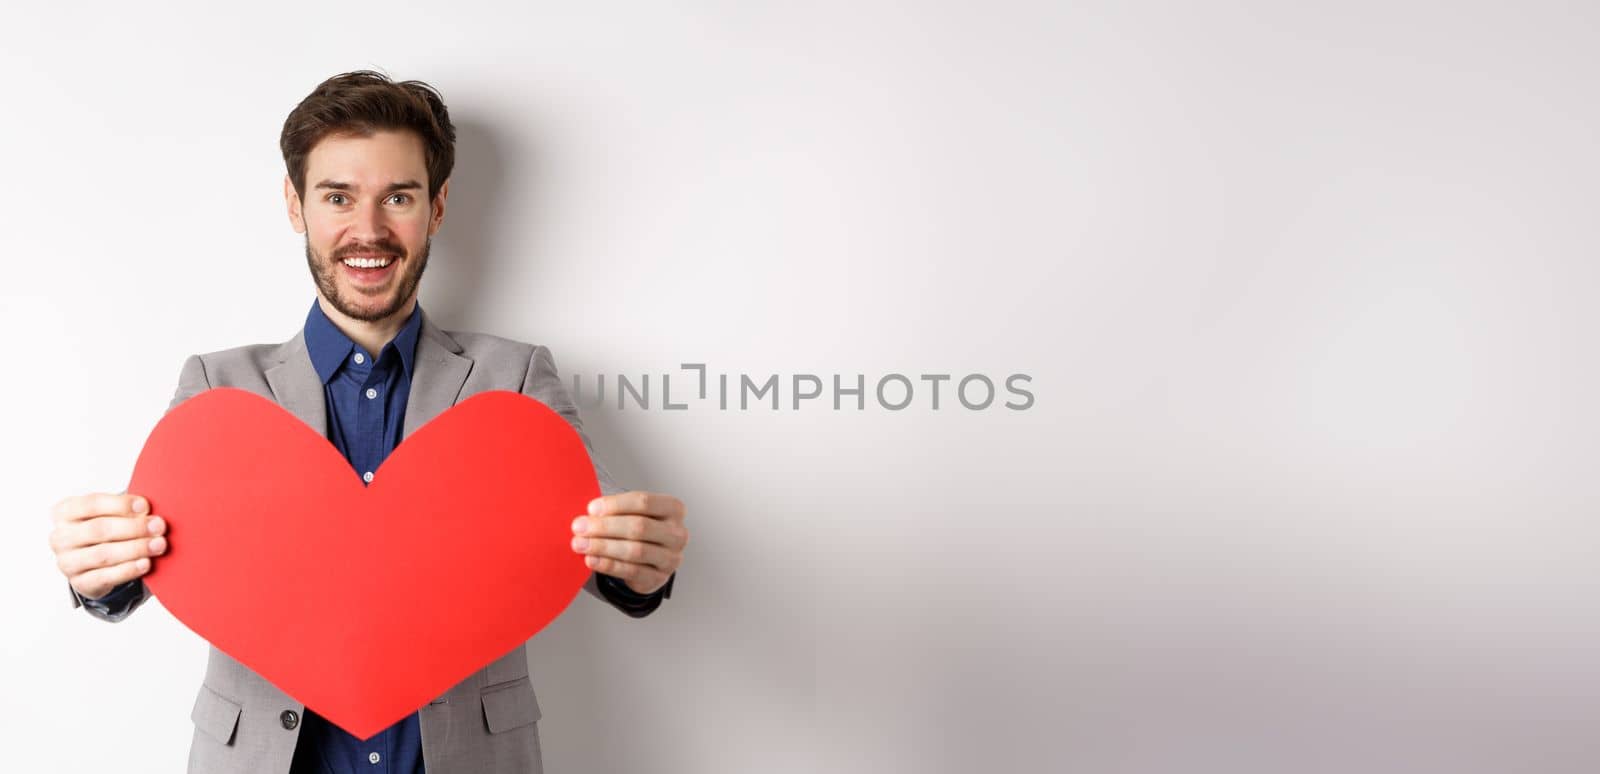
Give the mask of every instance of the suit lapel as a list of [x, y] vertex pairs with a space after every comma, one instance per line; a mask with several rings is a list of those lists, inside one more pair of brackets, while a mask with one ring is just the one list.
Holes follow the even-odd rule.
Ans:
[[265, 375], [276, 401], [323, 436], [327, 437], [327, 423], [325, 397], [322, 384], [312, 364], [306, 348], [303, 331], [278, 349], [278, 363], [266, 370]]
[[405, 414], [402, 439], [450, 407], [460, 398], [462, 389], [473, 364], [473, 360], [461, 354], [463, 348], [430, 321], [424, 313], [413, 366], [412, 383]]

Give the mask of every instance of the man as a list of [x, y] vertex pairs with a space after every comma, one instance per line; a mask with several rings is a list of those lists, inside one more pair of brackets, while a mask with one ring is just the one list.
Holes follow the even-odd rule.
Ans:
[[[271, 398], [327, 436], [365, 481], [404, 436], [467, 396], [485, 390], [514, 389], [544, 402], [572, 423], [593, 459], [593, 450], [548, 349], [482, 334], [443, 332], [425, 316], [416, 299], [433, 236], [443, 223], [454, 153], [454, 130], [441, 96], [428, 85], [361, 70], [324, 81], [289, 114], [280, 141], [287, 169], [283, 190], [291, 224], [304, 238], [316, 295], [301, 332], [283, 345], [254, 345], [188, 358], [170, 408], [210, 387], [237, 387]], [[195, 726], [188, 769], [201, 772], [539, 772], [538, 707], [528, 678], [525, 648], [520, 646], [368, 741], [353, 738], [213, 646], [192, 716]], [[573, 547], [593, 571], [585, 589], [633, 617], [648, 615], [668, 596], [688, 538], [683, 503], [670, 495], [621, 490], [595, 461], [602, 493], [573, 524]], [[137, 492], [69, 497], [56, 505], [50, 543], [76, 603], [106, 621], [121, 621], [150, 596], [142, 578], [167, 549], [166, 523]], [[349, 601], [405, 609], [403, 589], [393, 599]]]

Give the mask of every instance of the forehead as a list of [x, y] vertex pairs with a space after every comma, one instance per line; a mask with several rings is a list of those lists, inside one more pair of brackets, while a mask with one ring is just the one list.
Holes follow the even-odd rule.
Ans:
[[307, 156], [306, 177], [308, 187], [324, 180], [335, 180], [359, 184], [385, 185], [397, 179], [426, 180], [426, 162], [422, 141], [414, 132], [386, 130], [375, 132], [368, 136], [330, 135], [318, 142]]

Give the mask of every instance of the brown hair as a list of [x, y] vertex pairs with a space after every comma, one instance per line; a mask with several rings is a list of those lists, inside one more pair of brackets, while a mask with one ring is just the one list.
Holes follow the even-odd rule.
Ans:
[[366, 137], [379, 130], [408, 130], [417, 134], [423, 142], [428, 177], [429, 201], [433, 200], [453, 169], [455, 130], [440, 92], [422, 81], [410, 80], [397, 83], [385, 75], [367, 69], [333, 76], [320, 84], [291, 111], [282, 129], [280, 144], [289, 175], [298, 195], [304, 197], [307, 158], [317, 143], [332, 134]]

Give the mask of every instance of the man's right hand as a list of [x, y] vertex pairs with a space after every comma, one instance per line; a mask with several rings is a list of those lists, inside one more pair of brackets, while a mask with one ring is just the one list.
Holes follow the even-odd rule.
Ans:
[[75, 590], [86, 599], [101, 598], [122, 583], [141, 577], [149, 571], [152, 558], [167, 550], [166, 523], [160, 516], [149, 515], [148, 501], [137, 495], [96, 493], [64, 499], [55, 505], [52, 514], [54, 527], [50, 535], [50, 545], [56, 556], [58, 566]]

